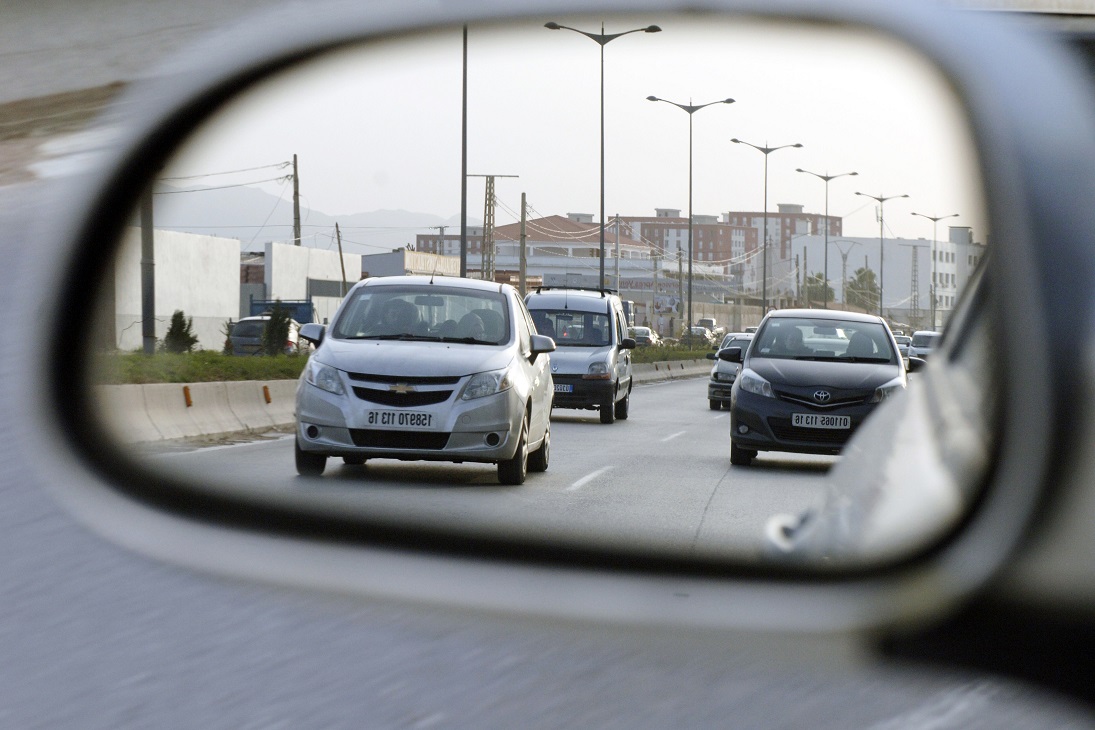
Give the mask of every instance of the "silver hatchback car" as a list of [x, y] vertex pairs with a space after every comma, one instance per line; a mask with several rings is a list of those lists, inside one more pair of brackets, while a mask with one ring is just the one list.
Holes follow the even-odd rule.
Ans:
[[367, 279], [357, 284], [344, 299], [328, 328], [314, 324], [304, 325], [300, 336], [318, 345], [301, 377], [296, 396], [296, 468], [301, 475], [321, 475], [328, 457], [340, 457], [348, 464], [361, 464], [372, 458], [496, 463], [501, 484], [522, 484], [528, 471], [547, 470], [550, 445], [550, 413], [554, 391], [547, 353], [556, 350], [552, 339], [538, 334], [521, 298], [510, 285], [451, 277], [398, 276]]

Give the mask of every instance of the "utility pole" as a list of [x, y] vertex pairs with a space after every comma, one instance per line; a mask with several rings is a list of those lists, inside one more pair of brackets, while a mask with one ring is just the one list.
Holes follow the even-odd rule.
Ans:
[[[683, 282], [683, 259], [684, 253], [683, 249], [678, 248], [678, 299], [683, 306], [684, 301]], [[687, 326], [691, 327], [691, 322], [687, 322]], [[680, 314], [684, 314], [683, 310]]]
[[620, 282], [620, 217], [618, 212], [615, 217], [615, 268], [616, 288], [618, 295], [623, 290]]
[[154, 355], [156, 342], [155, 328], [154, 243], [152, 190], [150, 185], [142, 195], [140, 209], [141, 233], [141, 297], [143, 354]]
[[519, 287], [519, 291], [522, 298], [525, 296], [527, 288], [526, 274], [527, 270], [527, 258], [526, 245], [527, 241], [526, 230], [527, 211], [526, 204], [526, 193], [522, 192], [521, 197], [520, 243]]
[[911, 291], [910, 324], [916, 323], [918, 327], [921, 314], [919, 303], [919, 285], [918, 262], [918, 249], [922, 247], [920, 244], [899, 244], [912, 248]]
[[301, 229], [300, 206], [299, 177], [297, 156], [294, 152], [293, 159], [293, 216], [294, 245], [301, 246]]
[[481, 273], [480, 277], [482, 280], [493, 281], [495, 277], [494, 215], [495, 205], [495, 177], [510, 177], [515, 178], [520, 176], [514, 175], [495, 175], [475, 174], [468, 177], [486, 177], [486, 186], [484, 208], [483, 236], [481, 254]]
[[344, 298], [346, 294], [346, 280], [345, 263], [343, 258], [343, 254], [340, 231], [337, 221], [335, 225], [336, 233], [336, 237], [338, 249], [341, 271], [341, 293]]
[[468, 252], [467, 231], [467, 119], [468, 75], [468, 29], [466, 23], [463, 27], [462, 74], [461, 148], [461, 190], [460, 277], [467, 277], [467, 256]]

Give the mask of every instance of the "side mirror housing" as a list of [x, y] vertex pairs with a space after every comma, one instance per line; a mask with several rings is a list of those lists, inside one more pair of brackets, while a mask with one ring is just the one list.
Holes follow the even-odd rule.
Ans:
[[308, 323], [301, 326], [299, 332], [299, 337], [304, 339], [312, 343], [318, 347], [322, 342], [325, 336], [326, 326], [318, 323]]

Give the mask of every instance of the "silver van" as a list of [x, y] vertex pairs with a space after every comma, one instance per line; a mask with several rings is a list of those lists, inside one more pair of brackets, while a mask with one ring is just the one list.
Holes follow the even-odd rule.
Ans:
[[618, 295], [599, 290], [542, 287], [526, 295], [525, 302], [539, 333], [553, 338], [557, 349], [549, 355], [554, 384], [554, 407], [561, 408], [598, 410], [601, 422], [607, 424], [628, 417], [632, 377], [631, 350], [636, 347], [636, 341], [627, 335], [627, 321]]

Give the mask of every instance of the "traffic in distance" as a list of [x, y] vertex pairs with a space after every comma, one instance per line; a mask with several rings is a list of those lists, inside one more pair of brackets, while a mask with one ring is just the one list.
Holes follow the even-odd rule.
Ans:
[[[629, 418], [633, 385], [632, 351], [639, 346], [618, 295], [605, 290], [542, 286], [522, 297], [509, 285], [455, 277], [393, 276], [362, 280], [346, 297], [329, 327], [311, 322], [300, 329], [300, 337], [315, 346], [297, 389], [295, 449], [297, 471], [306, 477], [322, 475], [328, 457], [356, 466], [375, 458], [496, 463], [500, 484], [522, 484], [529, 473], [548, 469], [552, 409], [594, 410], [603, 425]], [[769, 311], [754, 332], [728, 333], [706, 358], [714, 360], [706, 393], [710, 410], [730, 409], [728, 460], [735, 466], [749, 466], [760, 451], [836, 455], [876, 407], [907, 386], [907, 371], [920, 371], [926, 361], [914, 355], [904, 358], [888, 322], [876, 315], [818, 308]], [[708, 327], [694, 324], [688, 329], [710, 335]]]

